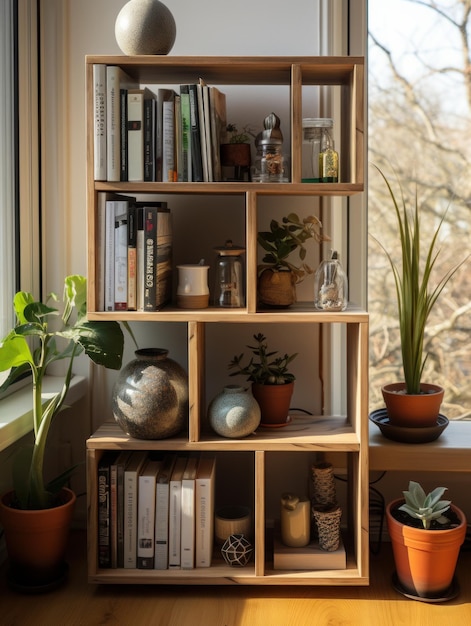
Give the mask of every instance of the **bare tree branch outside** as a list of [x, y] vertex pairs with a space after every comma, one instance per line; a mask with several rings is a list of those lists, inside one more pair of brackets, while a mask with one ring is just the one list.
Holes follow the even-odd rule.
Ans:
[[[421, 227], [426, 237], [429, 226], [432, 231], [449, 206], [440, 241], [440, 252], [435, 271], [439, 277], [471, 251], [471, 0], [369, 0], [369, 160], [381, 169], [393, 183], [393, 187], [399, 194], [398, 180], [411, 204], [417, 192], [422, 209]], [[423, 378], [424, 382], [439, 384], [445, 388], [445, 400], [441, 410], [450, 419], [471, 419], [471, 261], [469, 260], [454, 277], [439, 299], [430, 317], [426, 337], [427, 358]], [[393, 280], [387, 258], [374, 238], [369, 237], [370, 385], [371, 410], [382, 407], [381, 385], [403, 380], [396, 302]], [[383, 243], [388, 250], [394, 250], [395, 240], [399, 259], [399, 244], [393, 210], [386, 186], [374, 167], [369, 167], [369, 233]]]

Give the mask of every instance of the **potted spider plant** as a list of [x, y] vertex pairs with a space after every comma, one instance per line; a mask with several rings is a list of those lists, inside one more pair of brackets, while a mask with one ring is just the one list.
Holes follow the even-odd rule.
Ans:
[[288, 367], [298, 354], [286, 355], [281, 355], [276, 351], [269, 351], [267, 339], [262, 333], [254, 334], [255, 345], [247, 345], [253, 354], [248, 361], [243, 365], [244, 353], [234, 356], [228, 366], [232, 371], [229, 376], [244, 375], [252, 384], [252, 394], [259, 404], [261, 413], [261, 424], [265, 426], [283, 426], [289, 422], [289, 411], [291, 399], [293, 393], [295, 377]]
[[[271, 219], [269, 231], [260, 231], [256, 239], [265, 252], [258, 270], [258, 281], [257, 285], [259, 302], [264, 305], [281, 308], [288, 307], [296, 301], [296, 285], [303, 281], [306, 275], [313, 273], [313, 269], [305, 262], [307, 251], [305, 244], [309, 239], [314, 239], [318, 244], [331, 239], [321, 233], [322, 223], [317, 217], [311, 215], [302, 219], [295, 213], [290, 213], [279, 221]], [[297, 250], [299, 261], [295, 262], [292, 256]]]
[[448, 500], [441, 500], [447, 488], [439, 487], [427, 494], [419, 483], [410, 480], [407, 491], [403, 492], [403, 498], [395, 500], [388, 504], [386, 511], [388, 530], [391, 539], [397, 579], [395, 584], [401, 592], [414, 598], [434, 600], [447, 600], [453, 592], [453, 580], [460, 548], [465, 538], [467, 524], [464, 513]]
[[395, 194], [388, 179], [380, 169], [376, 168], [386, 184], [393, 206], [397, 224], [400, 247], [400, 264], [393, 259], [393, 255], [376, 239], [388, 258], [394, 278], [398, 309], [402, 362], [404, 381], [383, 385], [382, 392], [389, 420], [394, 426], [417, 427], [430, 427], [436, 425], [445, 390], [440, 385], [423, 382], [422, 377], [427, 356], [424, 352], [424, 342], [426, 326], [432, 310], [445, 287], [467, 258], [451, 268], [434, 283], [433, 272], [440, 251], [437, 247], [439, 234], [446, 216], [446, 211], [442, 216], [429, 241], [424, 241], [421, 228], [419, 200], [416, 194], [414, 203], [410, 211], [401, 187], [399, 199]]
[[[74, 468], [69, 469], [60, 476], [47, 482], [44, 475], [44, 464], [47, 453], [47, 440], [51, 425], [63, 409], [72, 376], [75, 357], [84, 352], [96, 363], [112, 369], [119, 369], [122, 362], [124, 339], [121, 327], [117, 321], [88, 321], [86, 315], [86, 277], [72, 275], [65, 278], [62, 313], [52, 304], [59, 298], [52, 293], [44, 303], [36, 301], [31, 293], [20, 291], [14, 297], [13, 304], [18, 324], [0, 342], [0, 372], [8, 373], [1, 390], [27, 372], [31, 375], [32, 396], [33, 440], [31, 444], [20, 448], [13, 461], [13, 488], [0, 499], [0, 521], [4, 529], [10, 565], [9, 579], [19, 588], [48, 588], [64, 577], [64, 553], [76, 495], [65, 486]], [[42, 387], [47, 368], [56, 361], [65, 361], [67, 366], [60, 390], [46, 399], [42, 395]]]

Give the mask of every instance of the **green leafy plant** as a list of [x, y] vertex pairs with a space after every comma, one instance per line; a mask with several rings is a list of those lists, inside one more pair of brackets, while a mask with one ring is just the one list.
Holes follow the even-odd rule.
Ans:
[[376, 168], [385, 182], [392, 200], [397, 221], [401, 251], [401, 263], [398, 265], [383, 245], [375, 238], [387, 256], [394, 276], [398, 307], [402, 362], [407, 394], [420, 394], [420, 384], [427, 356], [424, 356], [424, 341], [426, 324], [433, 307], [446, 285], [468, 257], [447, 271], [435, 284], [431, 285], [432, 273], [439, 254], [437, 247], [437, 239], [446, 215], [446, 210], [425, 249], [425, 257], [420, 250], [424, 244], [421, 232], [419, 201], [416, 192], [414, 205], [411, 211], [408, 211], [407, 204], [400, 186], [400, 200], [397, 199], [387, 178], [380, 169]]
[[[305, 242], [311, 238], [319, 243], [330, 240], [329, 236], [321, 234], [322, 224], [316, 216], [309, 216], [301, 220], [296, 213], [291, 213], [287, 216], [283, 217], [281, 222], [272, 219], [270, 223], [270, 230], [259, 232], [257, 238], [258, 244], [266, 251], [262, 261], [267, 264], [272, 265], [275, 269], [286, 268], [292, 271], [296, 277], [296, 282], [301, 282], [306, 275], [314, 273], [312, 268], [304, 262], [307, 252]], [[297, 250], [301, 263], [297, 265], [288, 260], [289, 256]]]
[[245, 366], [241, 364], [244, 357], [244, 353], [234, 356], [229, 365], [229, 369], [237, 369], [229, 375], [231, 376], [242, 375], [246, 376], [248, 381], [264, 385], [278, 385], [288, 383], [295, 380], [295, 376], [289, 372], [288, 367], [297, 355], [297, 353], [291, 355], [275, 356], [279, 353], [275, 351], [269, 351], [266, 337], [261, 333], [253, 335], [256, 345], [247, 347], [251, 350], [253, 355]]
[[[17, 320], [17, 324], [0, 343], [0, 372], [8, 372], [2, 390], [26, 372], [30, 372], [32, 377], [33, 445], [20, 449], [13, 463], [13, 486], [15, 494], [15, 507], [34, 510], [54, 507], [55, 497], [70, 477], [73, 467], [46, 485], [43, 470], [48, 432], [55, 417], [64, 407], [64, 403], [72, 376], [72, 368], [75, 357], [84, 352], [96, 363], [112, 369], [121, 368], [124, 342], [123, 332], [117, 321], [88, 321], [86, 315], [86, 278], [78, 275], [72, 275], [65, 278], [62, 314], [48, 302], [58, 300], [56, 293], [51, 293], [45, 303], [35, 301], [31, 293], [20, 291], [14, 297], [13, 304]], [[62, 360], [69, 361], [61, 390], [46, 400], [42, 397], [42, 387], [47, 368], [53, 363]], [[60, 322], [60, 329], [52, 330], [56, 322]]]
[[251, 127], [247, 125], [243, 127], [242, 131], [239, 131], [236, 124], [229, 123], [226, 127], [227, 143], [233, 144], [250, 143], [251, 137], [255, 137], [254, 132]]
[[439, 523], [444, 524], [449, 520], [442, 515], [450, 508], [451, 501], [441, 499], [447, 488], [441, 487], [436, 488], [427, 495], [420, 484], [410, 480], [408, 491], [404, 491], [405, 504], [401, 505], [398, 509], [407, 513], [412, 517], [421, 520], [425, 529], [429, 529], [433, 519]]

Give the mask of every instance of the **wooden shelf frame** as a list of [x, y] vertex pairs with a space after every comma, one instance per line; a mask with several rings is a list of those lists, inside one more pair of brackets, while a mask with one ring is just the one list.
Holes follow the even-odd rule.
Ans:
[[[88, 319], [153, 322], [178, 322], [186, 325], [190, 401], [187, 434], [166, 440], [146, 441], [129, 438], [114, 422], [105, 424], [87, 441], [88, 555], [89, 581], [96, 583], [166, 584], [335, 585], [367, 585], [369, 581], [368, 528], [368, 313], [351, 304], [344, 312], [323, 312], [315, 310], [312, 303], [300, 302], [283, 311], [259, 308], [256, 295], [257, 237], [261, 199], [267, 196], [350, 196], [364, 191], [364, 59], [360, 57], [258, 57], [87, 56], [86, 65], [88, 130], [87, 135]], [[106, 182], [93, 180], [93, 109], [92, 72], [94, 62], [120, 66], [142, 85], [197, 83], [200, 77], [212, 85], [285, 85], [289, 90], [291, 145], [291, 181], [287, 183], [218, 182], [214, 183]], [[98, 568], [98, 544], [97, 467], [104, 450], [211, 451], [218, 455], [247, 454], [253, 459], [253, 480], [255, 536], [253, 561], [244, 569], [229, 568], [216, 553], [211, 568], [158, 571]], [[97, 310], [96, 277], [100, 252], [97, 236], [97, 215], [98, 195], [101, 191], [125, 194], [239, 196], [245, 205], [246, 287], [246, 306], [240, 309], [183, 310], [169, 305], [157, 312], [106, 312]], [[253, 436], [238, 440], [220, 438], [205, 427], [205, 367], [206, 333], [209, 324], [341, 324], [345, 326], [346, 393], [346, 415], [297, 416], [288, 427], [277, 431], [259, 428]], [[266, 502], [270, 479], [267, 475], [267, 460], [271, 454], [314, 454], [329, 452], [346, 455], [348, 482], [348, 534], [347, 569], [337, 571], [275, 571], [266, 547], [270, 532]], [[344, 182], [329, 184], [301, 183], [302, 106], [304, 86], [325, 86], [340, 90], [340, 156]]]

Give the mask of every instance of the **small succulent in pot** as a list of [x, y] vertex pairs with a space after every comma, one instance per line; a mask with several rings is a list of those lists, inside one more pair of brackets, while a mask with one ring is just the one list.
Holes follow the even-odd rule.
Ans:
[[421, 520], [425, 529], [429, 529], [431, 525], [432, 520], [436, 520], [439, 524], [445, 524], [449, 522], [448, 518], [443, 515], [450, 507], [451, 501], [441, 499], [447, 488], [443, 487], [437, 487], [427, 495], [420, 484], [414, 481], [410, 481], [408, 491], [403, 491], [405, 503], [399, 507], [399, 510], [406, 512], [413, 518]]

